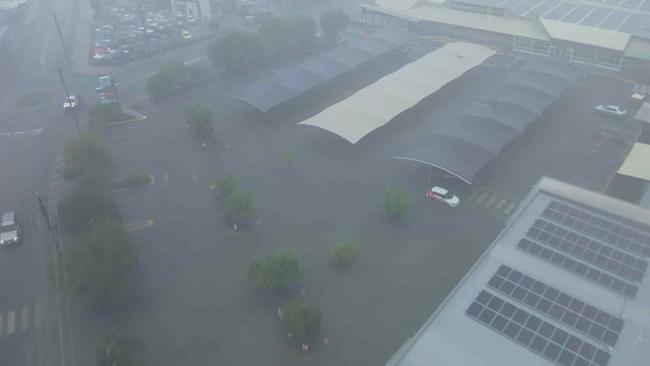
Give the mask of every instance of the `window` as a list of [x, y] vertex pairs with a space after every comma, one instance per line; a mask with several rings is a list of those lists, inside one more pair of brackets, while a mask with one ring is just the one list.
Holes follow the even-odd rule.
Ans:
[[520, 51], [530, 53], [545, 55], [550, 55], [550, 43], [546, 41], [530, 39], [526, 38], [515, 37], [513, 43], [513, 48]]
[[620, 69], [622, 61], [622, 55], [615, 54], [606, 52], [599, 52], [595, 49], [577, 48], [570, 54], [570, 59], [576, 62], [587, 63], [608, 68]]

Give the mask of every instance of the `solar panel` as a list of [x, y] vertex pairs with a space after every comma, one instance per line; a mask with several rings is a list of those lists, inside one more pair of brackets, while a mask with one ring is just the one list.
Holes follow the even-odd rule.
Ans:
[[614, 275], [637, 283], [641, 282], [645, 274], [648, 264], [646, 260], [632, 255], [577, 233], [572, 230], [566, 229], [547, 221], [543, 219], [537, 219], [533, 226], [528, 231], [526, 235], [528, 238], [533, 239], [544, 245], [550, 246], [570, 256], [600, 268]]
[[[501, 265], [497, 271], [488, 282], [488, 286], [499, 292], [516, 300], [521, 303], [570, 327], [590, 337], [611, 347], [615, 346], [624, 324], [623, 320], [571, 296], [535, 279], [505, 265]], [[516, 291], [519, 296], [513, 296]]]
[[610, 358], [610, 353], [559, 328], [549, 323], [521, 308], [488, 292], [483, 289], [465, 312], [468, 316], [509, 339], [518, 343], [533, 352], [558, 365], [565, 366], [606, 366]]
[[548, 219], [580, 233], [627, 251], [630, 253], [642, 256], [646, 258], [650, 258], [650, 236], [626, 225], [621, 224], [600, 216], [557, 201], [551, 201], [547, 207], [542, 213], [542, 217]]
[[638, 287], [635, 285], [614, 277], [596, 268], [577, 261], [557, 251], [524, 238], [518, 244], [518, 248], [549, 263], [582, 277], [609, 290], [629, 298], [634, 298], [638, 292]]

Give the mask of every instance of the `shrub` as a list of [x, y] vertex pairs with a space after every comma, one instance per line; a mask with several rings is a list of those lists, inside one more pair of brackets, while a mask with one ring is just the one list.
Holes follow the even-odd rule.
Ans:
[[331, 254], [332, 265], [336, 267], [341, 267], [349, 265], [352, 261], [359, 248], [357, 244], [349, 242], [337, 242], [332, 249]]
[[259, 261], [253, 260], [250, 265], [248, 271], [248, 276], [250, 280], [256, 287], [274, 291], [286, 285], [291, 282], [297, 281], [302, 278], [303, 271], [299, 264], [298, 260], [291, 252], [281, 252], [267, 256], [264, 260]]

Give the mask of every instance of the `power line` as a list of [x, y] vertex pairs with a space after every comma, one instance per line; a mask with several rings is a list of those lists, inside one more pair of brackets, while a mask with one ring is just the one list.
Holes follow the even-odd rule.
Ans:
[[[60, 68], [57, 68], [57, 72], [58, 74], [66, 96], [66, 103], [68, 103], [72, 104], [72, 102], [70, 99], [70, 95], [67, 88], [65, 81]], [[76, 106], [70, 105], [74, 122], [79, 135], [81, 135], [81, 131], [79, 125], [76, 112]]]
[[57, 31], [57, 32], [59, 36], [62, 47], [63, 50], [66, 58], [67, 64], [70, 69], [72, 69], [70, 58], [63, 38], [60, 28], [58, 20], [55, 13], [53, 12], [52, 14]]

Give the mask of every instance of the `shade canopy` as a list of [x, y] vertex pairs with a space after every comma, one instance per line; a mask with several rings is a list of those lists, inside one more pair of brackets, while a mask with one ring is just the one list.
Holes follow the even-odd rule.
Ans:
[[635, 144], [618, 170], [618, 174], [625, 175], [647, 181], [650, 181], [650, 145], [641, 143], [635, 143]]
[[415, 161], [439, 168], [470, 184], [476, 175], [487, 163], [497, 158], [503, 149], [514, 139], [524, 133], [526, 127], [540, 116], [546, 107], [559, 98], [564, 91], [582, 75], [582, 71], [574, 65], [552, 59], [530, 61], [512, 74], [489, 95], [482, 97], [476, 102], [468, 106], [448, 120], [444, 122], [423, 138], [410, 150], [395, 158]]
[[351, 143], [355, 143], [371, 132], [387, 123], [400, 113], [412, 107], [453, 80], [459, 77], [469, 70], [479, 65], [496, 52], [491, 49], [477, 44], [461, 42], [453, 42], [446, 45], [386, 76], [337, 104], [331, 106], [320, 113], [300, 123], [300, 124], [318, 127], [340, 136]]
[[340, 75], [350, 71], [373, 59], [402, 47], [407, 43], [415, 38], [414, 34], [405, 30], [391, 29], [380, 29], [369, 35], [351, 35], [347, 43], [290, 68], [282, 70], [270, 76], [234, 91], [231, 96], [246, 102], [265, 112], [279, 104], [300, 95], [314, 87], [327, 82]]

